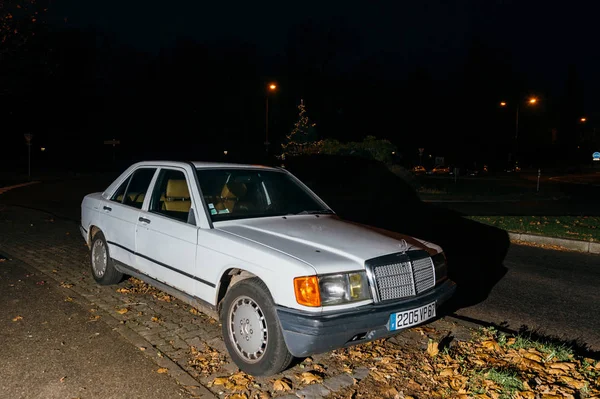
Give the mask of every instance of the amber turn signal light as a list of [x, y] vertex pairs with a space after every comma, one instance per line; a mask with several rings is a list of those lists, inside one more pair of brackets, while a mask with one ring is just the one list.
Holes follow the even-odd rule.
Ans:
[[321, 306], [321, 301], [318, 280], [317, 276], [308, 276], [304, 277], [298, 277], [294, 279], [294, 289], [297, 302], [301, 305], [312, 307], [317, 307]]

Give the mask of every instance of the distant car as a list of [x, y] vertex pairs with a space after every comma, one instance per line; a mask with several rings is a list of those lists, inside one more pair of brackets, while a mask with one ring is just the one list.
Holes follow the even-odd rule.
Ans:
[[518, 166], [513, 166], [506, 168], [504, 171], [507, 173], [516, 173], [521, 171], [521, 168]]
[[254, 375], [271, 375], [286, 369], [293, 359], [394, 335], [400, 330], [423, 323], [436, 317], [437, 308], [454, 293], [455, 285], [447, 276], [445, 256], [440, 247], [427, 242], [342, 220], [319, 198], [292, 174], [283, 169], [249, 165], [170, 162], [139, 162], [131, 166], [102, 193], [89, 194], [82, 201], [81, 234], [91, 250], [91, 272], [97, 282], [104, 285], [118, 283], [125, 274], [137, 277], [204, 311], [221, 321], [223, 338], [230, 355], [241, 370]]
[[416, 166], [411, 169], [411, 171], [415, 174], [423, 174], [427, 172], [425, 168], [422, 166]]
[[431, 174], [438, 175], [450, 174], [450, 168], [447, 166], [436, 166], [431, 170]]

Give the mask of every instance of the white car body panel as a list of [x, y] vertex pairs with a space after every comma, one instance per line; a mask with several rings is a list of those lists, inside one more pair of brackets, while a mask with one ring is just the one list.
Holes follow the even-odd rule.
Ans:
[[356, 224], [351, 224], [341, 220], [337, 216], [325, 215], [296, 215], [295, 216], [260, 218], [215, 223], [215, 228], [243, 237], [271, 248], [275, 248], [297, 259], [301, 259], [315, 268], [317, 274], [325, 274], [359, 270], [364, 270], [364, 262], [369, 259], [388, 254], [400, 252], [416, 248], [401, 241], [388, 237]]
[[[322, 307], [309, 307], [298, 305], [294, 294], [293, 279], [302, 276], [364, 270], [366, 260], [385, 255], [415, 249], [424, 249], [432, 253], [442, 252], [439, 247], [429, 243], [382, 230], [343, 221], [334, 215], [295, 215], [211, 222], [198, 186], [194, 168], [263, 168], [267, 170], [278, 170], [262, 166], [201, 163], [188, 164], [180, 162], [140, 162], [131, 166], [101, 194], [97, 193], [86, 196], [82, 204], [82, 226], [89, 245], [92, 225], [103, 232], [109, 245], [111, 256], [151, 277], [216, 306], [220, 279], [230, 269], [246, 270], [264, 281], [277, 305], [315, 313], [323, 311]], [[197, 226], [148, 211], [150, 194], [146, 196], [141, 210], [112, 201], [111, 196], [124, 180], [139, 167], [174, 168], [184, 171], [187, 179]], [[368, 301], [327, 307], [327, 310], [349, 308], [372, 302]], [[157, 171], [148, 190], [152, 190], [158, 175]], [[139, 216], [151, 220], [149, 224], [138, 221]], [[104, 205], [113, 208], [111, 212], [103, 211]]]

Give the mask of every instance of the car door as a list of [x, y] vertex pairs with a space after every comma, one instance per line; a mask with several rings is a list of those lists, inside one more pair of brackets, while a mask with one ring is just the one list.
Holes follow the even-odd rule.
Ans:
[[151, 196], [139, 216], [136, 237], [136, 261], [140, 270], [148, 270], [148, 274], [157, 280], [174, 287], [190, 295], [196, 295], [196, 284], [205, 281], [198, 277], [196, 267], [196, 252], [198, 229], [196, 225], [193, 199], [190, 194], [191, 186], [184, 169], [174, 167], [172, 168], [161, 168], [155, 181]]
[[112, 195], [109, 201], [104, 201], [100, 210], [105, 216], [101, 228], [109, 246], [110, 256], [114, 259], [127, 265], [131, 266], [135, 265], [135, 232], [138, 221], [140, 210], [151, 180], [156, 172], [156, 168], [147, 168], [143, 167], [135, 170], [132, 174], [128, 176]]

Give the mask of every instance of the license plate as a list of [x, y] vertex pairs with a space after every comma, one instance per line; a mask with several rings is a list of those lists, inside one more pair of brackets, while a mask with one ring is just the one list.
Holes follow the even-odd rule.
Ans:
[[436, 302], [431, 303], [415, 309], [394, 313], [390, 315], [389, 324], [389, 330], [393, 331], [407, 328], [421, 323], [436, 316]]

